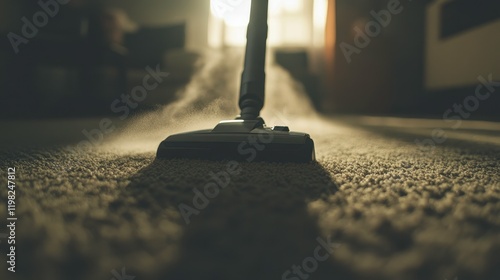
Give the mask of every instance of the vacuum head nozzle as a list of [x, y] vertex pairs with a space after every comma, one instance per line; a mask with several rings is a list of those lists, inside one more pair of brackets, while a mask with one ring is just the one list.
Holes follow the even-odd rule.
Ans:
[[290, 132], [288, 127], [281, 126], [270, 128], [266, 127], [263, 120], [258, 116], [264, 104], [265, 94], [265, 77], [266, 43], [268, 31], [267, 19], [268, 15], [268, 0], [253, 0], [247, 32], [247, 42], [244, 69], [241, 80], [239, 106], [241, 110], [240, 119], [231, 121], [222, 121], [212, 130], [204, 130], [170, 136], [160, 144], [157, 153], [157, 158], [179, 158], [221, 160], [232, 160], [253, 162], [258, 161], [283, 162], [310, 162], [315, 160], [314, 143], [308, 134], [302, 133]]
[[310, 162], [315, 160], [315, 156], [314, 143], [308, 134], [289, 131], [288, 127], [282, 126], [277, 126], [272, 128], [266, 127], [263, 120], [259, 118], [255, 120], [240, 120], [222, 121], [213, 130], [204, 130], [178, 134], [170, 136], [161, 143], [157, 152], [157, 158], [174, 159], [184, 158], [189, 159], [224, 160], [231, 160], [253, 162], [259, 162], [263, 161], [272, 162]]

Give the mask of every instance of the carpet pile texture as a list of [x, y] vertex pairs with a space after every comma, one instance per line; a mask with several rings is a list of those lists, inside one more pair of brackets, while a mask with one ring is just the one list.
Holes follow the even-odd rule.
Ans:
[[[6, 169], [11, 166], [17, 169], [16, 212], [18, 219], [16, 230], [17, 262], [15, 275], [6, 271], [6, 261], [2, 262], [2, 279], [104, 279], [180, 279], [407, 279], [412, 280], [437, 279], [500, 279], [500, 160], [499, 129], [451, 131], [447, 140], [431, 149], [424, 149], [415, 144], [416, 139], [432, 138], [432, 125], [410, 130], [415, 121], [402, 119], [390, 121], [375, 118], [368, 122], [359, 119], [348, 121], [332, 121], [323, 127], [301, 128], [311, 133], [316, 145], [317, 164], [240, 163], [231, 175], [227, 163], [191, 160], [155, 160], [154, 152], [125, 153], [108, 150], [68, 150], [58, 146], [4, 149], [0, 154], [1, 179], [0, 216], [3, 224], [7, 216]], [[212, 189], [211, 198], [194, 200], [200, 207], [196, 208], [193, 198], [210, 183], [227, 185], [218, 192]], [[316, 248], [322, 246], [320, 240], [330, 242], [330, 251], [321, 247], [320, 256], [328, 255], [328, 260], [315, 260]], [[191, 207], [192, 212], [187, 223], [179, 205]], [[2, 260], [6, 258], [7, 244], [2, 239]]]

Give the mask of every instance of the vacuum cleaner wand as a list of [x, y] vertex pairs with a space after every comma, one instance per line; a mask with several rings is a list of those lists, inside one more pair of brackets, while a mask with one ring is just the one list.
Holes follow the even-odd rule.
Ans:
[[239, 104], [241, 111], [240, 118], [244, 120], [253, 120], [257, 119], [264, 104], [265, 90], [265, 71], [266, 49], [266, 43], [268, 31], [267, 19], [268, 17], [268, 0], [262, 0], [258, 1], [252, 1], [250, 19], [247, 32], [247, 42], [244, 66], [244, 70], [242, 74], [241, 81]]
[[290, 131], [288, 127], [284, 126], [266, 127], [264, 120], [259, 116], [264, 104], [265, 94], [265, 69], [267, 32], [268, 0], [252, 0], [251, 14], [247, 32], [247, 42], [244, 69], [242, 74], [239, 103], [241, 114], [234, 120], [222, 121], [213, 129], [190, 132], [170, 136], [161, 143], [157, 152], [157, 158], [172, 159], [176, 158], [218, 160], [232, 160], [252, 162], [260, 161], [279, 162], [310, 162], [315, 160], [314, 143], [308, 134]]

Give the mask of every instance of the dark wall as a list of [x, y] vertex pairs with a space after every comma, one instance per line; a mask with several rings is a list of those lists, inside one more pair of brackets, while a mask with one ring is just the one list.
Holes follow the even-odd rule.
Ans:
[[441, 25], [440, 32], [441, 38], [446, 38], [463, 33], [464, 32], [487, 23], [500, 19], [500, 2], [488, 0], [477, 0], [473, 1], [467, 0], [456, 0], [445, 3], [442, 7], [441, 12]]
[[[478, 19], [477, 11], [483, 9], [471, 9], [472, 6], [487, 2], [492, 6], [499, 6], [485, 0], [477, 2], [462, 0], [451, 1], [448, 5], [444, 5], [441, 13], [443, 30], [429, 29], [443, 35], [440, 56], [429, 60], [427, 36], [428, 31], [428, 9], [434, 1], [414, 1], [400, 0], [402, 10], [398, 15], [393, 15], [390, 23], [376, 36], [370, 37], [370, 43], [362, 48], [357, 47], [355, 40], [357, 35], [356, 28], [364, 29], [367, 23], [375, 19], [372, 13], [387, 9], [390, 0], [336, 0], [336, 39], [335, 48], [327, 51], [334, 52], [335, 56], [326, 102], [328, 112], [375, 114], [391, 114], [442, 117], [443, 113], [456, 103], [462, 103], [466, 97], [474, 94], [476, 76], [486, 73], [472, 73], [464, 63], [464, 67], [448, 67], [449, 71], [435, 71], [435, 66], [446, 69], [448, 63], [473, 59], [475, 64], [480, 64], [475, 58], [484, 59], [487, 65], [500, 64], [500, 53], [496, 52], [486, 58], [477, 54], [490, 53], [491, 45], [487, 41], [500, 37], [500, 31], [485, 37], [480, 41], [470, 41], [453, 43], [456, 38], [476, 38], [479, 33], [476, 28], [483, 26], [487, 22], [494, 21], [500, 14], [484, 13], [487, 17], [469, 22], [448, 19], [459, 16], [467, 19], [470, 15]], [[497, 93], [472, 114], [474, 119], [500, 118], [500, 99]], [[453, 86], [436, 88], [428, 86], [429, 77], [446, 84], [445, 79], [450, 80], [452, 74], [456, 81]], [[345, 59], [346, 43], [358, 49], [350, 49], [349, 59]], [[460, 52], [464, 54], [450, 61], [449, 56]], [[475, 47], [467, 51], [462, 51], [464, 44]], [[488, 68], [480, 68], [489, 73]]]
[[[382, 15], [387, 13], [380, 11], [388, 11], [388, 1], [374, 0], [336, 0], [336, 37], [335, 52], [334, 70], [327, 101], [330, 109], [336, 112], [361, 113], [385, 113], [400, 110], [413, 102], [418, 94], [422, 92], [424, 53], [424, 14], [425, 5], [420, 1], [402, 1], [396, 10], [402, 10], [397, 14], [391, 14], [390, 20]], [[356, 38], [363, 37], [355, 30], [362, 30], [369, 39], [369, 44], [359, 39], [362, 44], [356, 44]], [[380, 14], [383, 19], [384, 26], [374, 17], [373, 13]], [[379, 33], [371, 22], [378, 22], [380, 29]], [[372, 34], [366, 31], [366, 26], [370, 26]]]

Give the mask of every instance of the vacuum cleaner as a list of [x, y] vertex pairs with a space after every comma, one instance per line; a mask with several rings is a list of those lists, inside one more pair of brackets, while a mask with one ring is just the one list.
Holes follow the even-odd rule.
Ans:
[[260, 116], [260, 112], [264, 105], [265, 91], [265, 75], [266, 45], [268, 29], [267, 19], [268, 15], [268, 0], [252, 0], [250, 19], [247, 31], [247, 41], [243, 73], [242, 73], [239, 99], [240, 115], [233, 120], [222, 121], [212, 129], [196, 131], [172, 135], [161, 142], [157, 151], [157, 159], [196, 159], [222, 161], [227, 160], [254, 162], [292, 162], [305, 163], [315, 161], [315, 155], [314, 142], [307, 133], [291, 132], [287, 126], [268, 127]]

